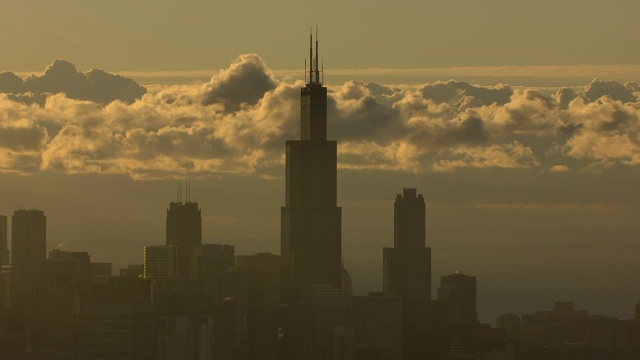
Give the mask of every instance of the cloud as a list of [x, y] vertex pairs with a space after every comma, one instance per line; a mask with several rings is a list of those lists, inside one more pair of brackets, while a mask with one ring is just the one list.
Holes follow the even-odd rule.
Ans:
[[39, 95], [49, 93], [53, 94], [62, 93], [72, 99], [93, 101], [98, 103], [105, 104], [118, 100], [128, 103], [134, 102], [146, 93], [146, 89], [130, 79], [117, 75], [111, 74], [99, 69], [93, 69], [87, 72], [78, 72], [75, 66], [69, 62], [62, 60], [55, 60], [52, 64], [48, 65], [42, 75], [32, 75], [23, 80], [13, 73], [6, 73], [0, 74], [0, 93], [22, 94], [29, 92]]
[[489, 146], [473, 147], [460, 146], [446, 151], [454, 157], [451, 159], [439, 160], [434, 163], [433, 169], [437, 172], [447, 172], [455, 170], [459, 168], [500, 168], [509, 169], [528, 168], [538, 166], [539, 162], [534, 155], [532, 149], [516, 141], [510, 144], [493, 144]]
[[595, 101], [604, 96], [607, 96], [614, 100], [618, 100], [624, 102], [635, 102], [636, 98], [633, 93], [633, 89], [625, 86], [616, 81], [611, 80], [605, 81], [596, 79], [584, 88], [585, 97], [590, 101]]
[[[94, 94], [129, 93], [129, 89], [101, 70], [79, 73], [72, 64], [56, 61], [40, 76], [18, 81], [11, 73], [0, 74], [0, 89], [16, 89], [29, 83], [36, 92], [0, 95], [0, 171], [26, 173], [43, 172], [127, 174], [138, 180], [182, 176], [188, 172], [193, 176], [220, 176], [226, 174], [248, 174], [272, 179], [284, 164], [284, 141], [300, 137], [300, 88], [304, 83], [278, 80], [261, 58], [252, 53], [239, 57], [205, 84], [149, 85], [146, 95], [133, 102], [112, 101]], [[452, 81], [414, 86], [393, 86], [355, 81], [328, 87], [329, 137], [338, 140], [339, 168], [347, 170], [397, 171], [411, 173], [464, 171], [480, 171], [491, 168], [518, 170], [540, 168], [544, 172], [577, 171], [616, 164], [631, 167], [640, 165], [640, 104], [627, 96], [639, 86], [629, 83], [623, 85], [594, 81], [582, 90], [562, 87], [556, 91], [505, 86], [483, 87]], [[81, 89], [92, 95], [93, 99], [74, 98]], [[60, 79], [64, 84], [52, 89], [54, 79]], [[594, 96], [596, 89], [603, 95], [592, 101], [588, 96]]]
[[276, 82], [271, 71], [257, 54], [245, 54], [239, 56], [231, 65], [228, 69], [222, 71], [211, 79], [208, 89], [203, 96], [202, 104], [207, 105], [215, 103], [224, 103], [226, 107], [227, 111], [237, 111], [243, 104], [250, 105], [255, 105], [263, 96], [268, 91], [273, 90], [276, 86]]
[[434, 84], [428, 84], [417, 90], [422, 93], [424, 99], [429, 99], [435, 102], [441, 103], [458, 104], [462, 103], [466, 97], [472, 97], [485, 105], [490, 105], [494, 103], [499, 105], [503, 105], [508, 102], [513, 91], [510, 86], [501, 84], [494, 87], [475, 86], [468, 83], [452, 80], [445, 82], [437, 82]]

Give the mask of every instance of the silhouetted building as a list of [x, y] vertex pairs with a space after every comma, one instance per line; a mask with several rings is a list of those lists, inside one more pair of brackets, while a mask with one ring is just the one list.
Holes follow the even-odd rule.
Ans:
[[169, 245], [165, 246], [144, 246], [144, 278], [155, 280], [161, 280], [170, 279], [175, 277], [175, 252], [176, 254], [175, 246]]
[[234, 247], [230, 245], [214, 244], [203, 244], [201, 247], [201, 253], [198, 264], [199, 273], [200, 277], [205, 278], [209, 274], [217, 274], [235, 270], [235, 252]]
[[431, 306], [431, 249], [426, 246], [425, 233], [426, 229], [425, 220], [425, 202], [422, 194], [417, 194], [416, 188], [404, 188], [402, 194], [397, 194], [394, 206], [394, 248], [383, 248], [383, 291], [386, 296], [400, 296], [402, 300], [403, 345], [404, 359], [414, 359], [423, 356], [426, 352], [429, 344], [427, 340], [431, 323], [429, 317]]
[[237, 271], [247, 281], [248, 289], [248, 313], [249, 319], [248, 340], [249, 344], [248, 353], [249, 359], [256, 359], [265, 360], [277, 358], [278, 327], [277, 306], [280, 295], [280, 256], [268, 253], [260, 253], [253, 255], [236, 255], [236, 265]]
[[386, 296], [380, 293], [372, 293], [367, 296], [353, 296], [353, 320], [354, 342], [354, 352], [360, 357], [374, 357], [380, 360], [400, 360], [403, 358], [402, 343], [402, 298], [398, 296]]
[[330, 283], [326, 285], [313, 285], [302, 290], [302, 304], [306, 306], [310, 311], [312, 320], [313, 346], [315, 359], [322, 360], [337, 360], [346, 358], [350, 359], [353, 350], [352, 345], [352, 333], [346, 329], [347, 323], [346, 294], [345, 290], [333, 287]]
[[422, 194], [418, 194], [415, 188], [404, 188], [402, 194], [398, 194], [394, 206], [394, 248], [383, 248], [383, 287], [386, 295], [401, 296], [406, 299], [419, 299], [423, 301], [431, 299], [431, 249], [425, 246], [425, 202]]
[[8, 265], [10, 262], [10, 254], [8, 248], [8, 241], [7, 217], [3, 215], [0, 215], [0, 265]]
[[93, 283], [108, 283], [109, 279], [112, 274], [112, 263], [97, 263], [93, 262], [90, 264], [91, 272], [91, 279]]
[[144, 263], [142, 264], [131, 264], [124, 268], [119, 269], [119, 276], [121, 277], [132, 278], [144, 278]]
[[43, 211], [35, 210], [17, 210], [12, 217], [12, 272], [10, 305], [15, 315], [23, 316], [26, 308], [28, 308], [42, 281], [46, 268], [46, 218]]
[[337, 206], [337, 141], [327, 141], [327, 88], [322, 85], [318, 63], [318, 43], [316, 39], [315, 59], [310, 48], [311, 63], [309, 79], [305, 87], [301, 89], [301, 139], [286, 141], [286, 189], [285, 206], [281, 208], [281, 246], [283, 279], [282, 284], [283, 300], [289, 303], [299, 299], [301, 290], [313, 284], [329, 284], [337, 289], [341, 287], [341, 208]]
[[438, 292], [438, 299], [442, 304], [445, 310], [447, 327], [455, 334], [461, 331], [471, 331], [478, 323], [477, 319], [476, 282], [476, 277], [467, 275], [458, 272], [450, 275], [441, 276], [441, 283]]
[[186, 203], [181, 202], [172, 202], [167, 212], [166, 225], [166, 245], [172, 245], [176, 247], [176, 277], [181, 278], [193, 278], [197, 277], [197, 260], [202, 242], [202, 232], [201, 211], [198, 207], [197, 203], [191, 202], [188, 195]]
[[88, 252], [77, 252], [63, 251], [59, 249], [54, 249], [49, 252], [48, 267], [49, 274], [75, 282], [88, 282], [91, 276], [90, 257]]

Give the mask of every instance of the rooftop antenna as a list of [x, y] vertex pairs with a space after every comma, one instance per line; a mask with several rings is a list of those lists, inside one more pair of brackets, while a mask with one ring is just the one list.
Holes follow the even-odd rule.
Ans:
[[179, 202], [180, 194], [179, 196], [180, 190], [180, 183], [179, 178], [177, 182], [176, 194], [177, 196], [176, 201]]
[[312, 27], [310, 30], [310, 76], [309, 83], [313, 83], [313, 42]]
[[187, 203], [189, 203], [191, 202], [190, 193], [191, 188], [190, 185], [190, 176], [188, 176], [187, 181]]
[[178, 195], [178, 203], [182, 203], [182, 180], [181, 176], [178, 180], [178, 186], [179, 190]]
[[305, 57], [304, 70], [304, 77], [305, 83], [307, 83], [306, 80], [307, 80], [306, 75], [307, 74], [306, 67], [306, 59]]
[[322, 76], [321, 83], [324, 83], [324, 61], [322, 57], [322, 66], [321, 70]]
[[316, 57], [315, 61], [316, 81], [318, 83], [320, 82], [319, 69], [319, 60], [318, 41], [318, 27], [316, 24]]

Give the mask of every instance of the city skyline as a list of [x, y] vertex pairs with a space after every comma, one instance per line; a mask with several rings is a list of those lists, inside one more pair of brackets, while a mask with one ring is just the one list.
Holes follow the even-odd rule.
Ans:
[[[174, 43], [164, 48], [153, 40], [140, 49], [159, 48], [146, 58], [136, 50], [120, 62], [104, 52], [123, 53], [143, 40], [122, 44], [123, 32], [109, 37], [93, 28], [64, 44], [56, 39], [27, 60], [24, 42], [35, 41], [33, 30], [17, 33], [16, 19], [40, 19], [49, 26], [92, 12], [84, 21], [110, 15], [122, 23], [130, 24], [113, 8], [98, 16], [96, 8], [82, 6], [76, 16], [70, 11], [56, 20], [43, 9], [35, 17], [33, 5], [1, 4], [0, 71], [36, 72], [42, 92], [56, 93], [44, 104], [45, 95], [11, 97], [0, 94], [0, 214], [9, 216], [17, 209], [41, 209], [47, 216], [47, 250], [88, 251], [97, 261], [114, 262], [114, 270], [142, 262], [144, 245], [164, 245], [164, 211], [174, 199], [176, 178], [192, 175], [192, 197], [202, 208], [203, 243], [233, 244], [237, 254], [280, 253], [280, 210], [284, 197], [284, 140], [297, 138], [299, 99], [307, 37], [300, 34], [318, 22], [328, 76], [329, 138], [338, 140], [338, 204], [343, 210], [343, 258], [354, 279], [355, 294], [382, 290], [382, 248], [393, 244], [393, 197], [404, 188], [417, 188], [426, 200], [427, 245], [433, 250], [432, 292], [437, 291], [437, 278], [460, 269], [478, 278], [478, 309], [480, 320], [490, 322], [501, 312], [527, 313], [558, 300], [575, 301], [579, 308], [628, 319], [640, 295], [638, 269], [640, 197], [637, 191], [640, 117], [638, 110], [638, 53], [631, 45], [637, 24], [627, 19], [639, 5], [621, 0], [618, 7], [604, 7], [598, 15], [593, 1], [576, 10], [575, 3], [559, 3], [548, 25], [532, 26], [545, 5], [514, 6], [506, 12], [513, 34], [500, 36], [496, 1], [487, 6], [484, 23], [467, 8], [460, 16], [463, 26], [452, 35], [434, 28], [421, 45], [413, 34], [396, 42], [373, 25], [357, 28], [343, 17], [355, 13], [352, 4], [334, 25], [325, 7], [318, 20], [306, 15], [262, 33], [252, 27], [231, 46], [211, 45], [220, 51], [197, 49], [190, 37], [183, 48]], [[464, 35], [486, 22], [489, 29], [478, 33], [493, 53], [465, 47]], [[84, 77], [99, 90], [72, 98], [70, 88], [87, 86], [78, 73], [88, 74], [92, 68], [104, 68]], [[429, 25], [407, 25], [418, 34], [457, 18], [452, 13]], [[190, 53], [191, 62], [171, 63], [169, 54]], [[578, 36], [579, 23], [592, 24], [602, 17], [604, 26], [583, 26], [586, 40]], [[60, 77], [38, 74], [49, 63]], [[97, 36], [89, 52], [82, 47], [89, 35]], [[452, 5], [431, 3], [440, 15]], [[546, 48], [544, 42], [555, 31], [562, 34]], [[122, 73], [136, 82], [125, 82], [109, 76]], [[73, 35], [73, 31], [58, 26], [57, 35]], [[1, 86], [11, 86], [11, 76], [0, 79]], [[189, 71], [220, 68], [194, 76]], [[581, 16], [561, 17], [573, 8]], [[172, 71], [168, 80], [153, 72]], [[439, 44], [431, 34], [444, 33]], [[443, 44], [449, 35], [456, 46]], [[63, 5], [51, 14], [68, 11]], [[7, 19], [13, 10], [22, 15]], [[95, 51], [102, 40], [105, 50]], [[531, 11], [527, 18], [514, 16]], [[513, 27], [520, 18], [523, 27]]]

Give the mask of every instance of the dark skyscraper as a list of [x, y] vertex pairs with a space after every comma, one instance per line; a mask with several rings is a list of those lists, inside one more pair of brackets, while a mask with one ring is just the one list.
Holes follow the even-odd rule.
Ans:
[[0, 215], [0, 265], [7, 265], [10, 263], [9, 252], [7, 245], [8, 244], [7, 237], [7, 217], [3, 215]]
[[16, 210], [12, 218], [12, 268], [11, 295], [10, 306], [19, 313], [22, 313], [27, 298], [34, 296], [36, 290], [39, 286], [46, 267], [46, 218], [43, 211], [35, 210]]
[[476, 277], [467, 275], [458, 272], [450, 275], [441, 276], [441, 284], [438, 290], [438, 298], [444, 306], [446, 313], [446, 322], [450, 330], [457, 332], [471, 329], [477, 324], [476, 299]]
[[201, 211], [198, 207], [198, 203], [190, 202], [189, 185], [187, 185], [187, 199], [184, 204], [181, 200], [170, 203], [170, 207], [167, 211], [166, 226], [166, 245], [174, 245], [176, 249], [176, 263], [175, 270], [177, 278], [193, 278], [197, 277], [197, 261], [202, 243], [202, 230]]
[[386, 295], [401, 296], [408, 299], [418, 299], [426, 301], [431, 300], [431, 249], [425, 246], [425, 202], [422, 194], [417, 194], [417, 189], [403, 189], [403, 195], [398, 194], [394, 206], [394, 248], [383, 248], [383, 269], [384, 273], [383, 280], [384, 291]]
[[341, 287], [341, 208], [337, 206], [337, 141], [327, 141], [327, 88], [322, 85], [321, 72], [319, 66], [318, 43], [316, 39], [316, 52], [314, 58], [312, 45], [310, 49], [311, 63], [308, 80], [305, 87], [301, 89], [301, 140], [286, 141], [286, 196], [285, 205], [281, 210], [281, 246], [283, 279], [282, 283], [283, 301], [299, 300], [301, 290], [313, 284], [329, 284], [336, 288]]
[[425, 246], [425, 202], [422, 194], [417, 194], [417, 190], [413, 188], [404, 188], [402, 194], [398, 194], [394, 206], [394, 248], [383, 248], [383, 284], [384, 294], [388, 296], [400, 296], [402, 300], [403, 348], [403, 359], [409, 360], [422, 358], [427, 351], [429, 346], [426, 340], [429, 336], [429, 316], [431, 297], [431, 249]]

